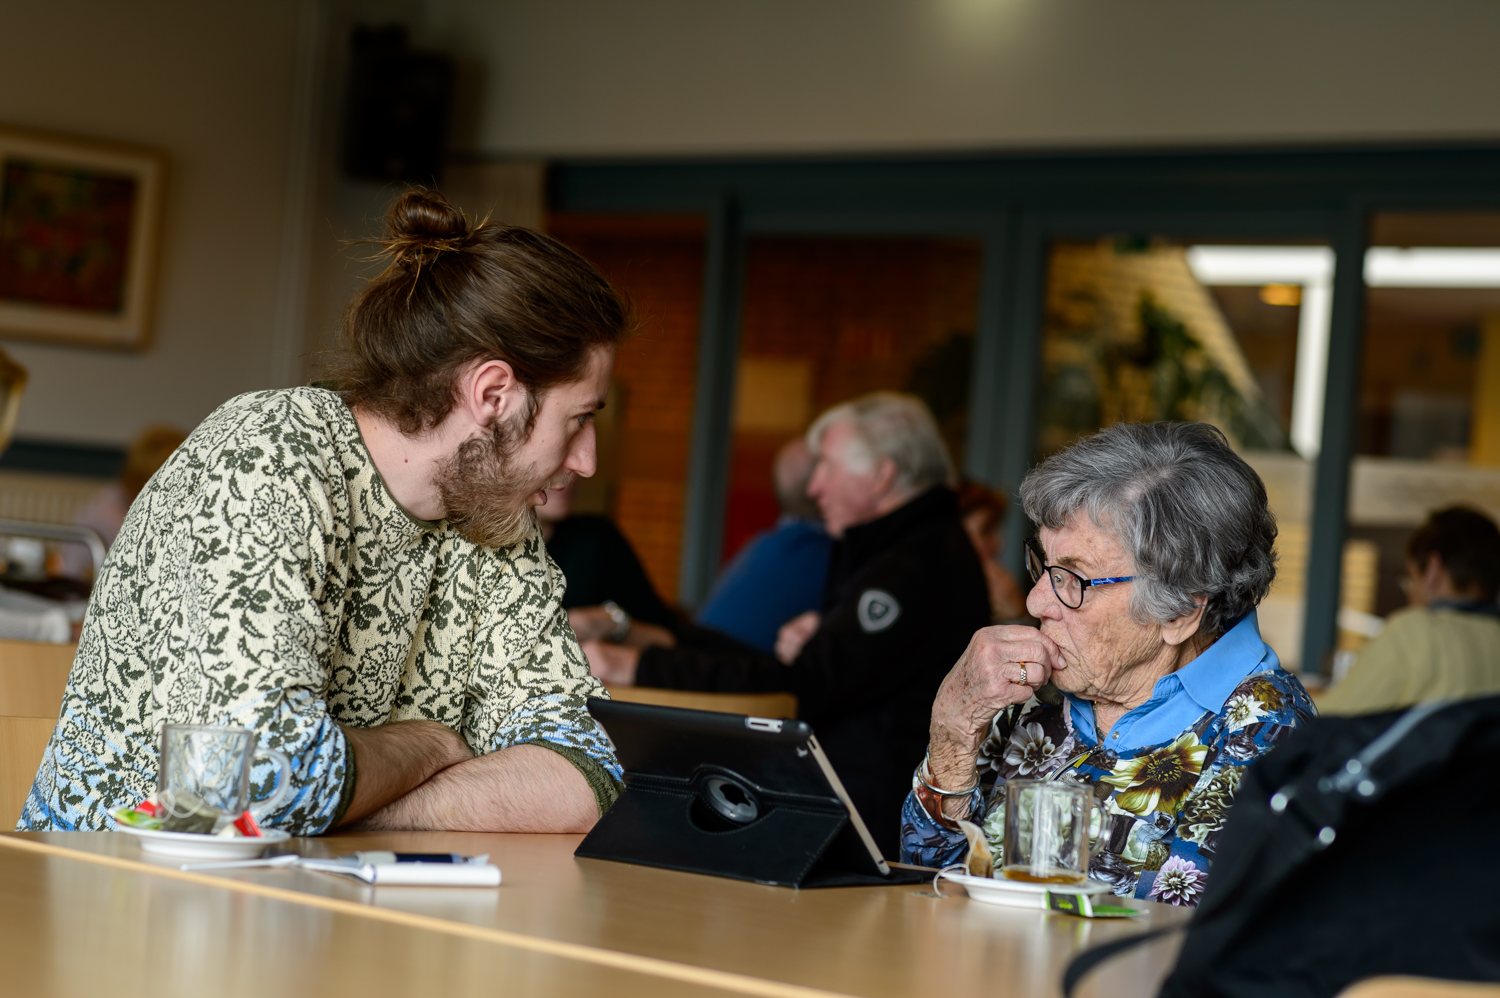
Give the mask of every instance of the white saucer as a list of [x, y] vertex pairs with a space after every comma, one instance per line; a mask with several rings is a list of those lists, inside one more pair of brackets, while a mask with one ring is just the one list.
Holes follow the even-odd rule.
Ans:
[[282, 830], [266, 829], [261, 837], [221, 837], [213, 835], [140, 829], [116, 822], [116, 830], [138, 837], [142, 852], [175, 857], [208, 860], [234, 860], [257, 858], [267, 847], [289, 840], [290, 834]]
[[1048, 907], [1046, 893], [1095, 895], [1109, 893], [1109, 886], [1099, 881], [1087, 880], [1074, 884], [1048, 884], [982, 877], [967, 874], [946, 872], [940, 875], [942, 879], [953, 881], [964, 887], [972, 899], [981, 903], [1046, 910]]

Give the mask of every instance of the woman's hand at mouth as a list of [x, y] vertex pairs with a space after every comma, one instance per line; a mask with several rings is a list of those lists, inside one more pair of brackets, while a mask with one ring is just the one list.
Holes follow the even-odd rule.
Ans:
[[936, 697], [931, 716], [929, 756], [931, 774], [937, 785], [948, 790], [959, 790], [972, 784], [977, 754], [994, 716], [1003, 708], [1029, 700], [1037, 687], [1047, 684], [1053, 671], [1063, 665], [1058, 645], [1032, 626], [1006, 625], [977, 630], [963, 656], [946, 677]]

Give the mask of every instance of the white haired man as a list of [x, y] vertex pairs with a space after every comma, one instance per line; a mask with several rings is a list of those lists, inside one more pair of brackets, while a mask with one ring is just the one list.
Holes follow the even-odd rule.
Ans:
[[953, 477], [950, 459], [930, 413], [918, 399], [894, 393], [873, 393], [829, 409], [813, 425], [806, 438], [817, 460], [807, 493], [819, 504], [828, 532], [836, 539], [821, 614], [810, 624], [805, 644], [792, 637], [802, 618], [787, 625], [777, 648], [788, 652], [788, 663], [749, 647], [632, 649], [590, 641], [583, 645], [595, 674], [609, 684], [715, 691], [789, 691], [798, 697], [800, 718], [810, 723], [859, 811], [887, 857], [896, 857], [902, 802], [910, 788], [911, 771], [924, 754], [932, 702], [953, 660], [990, 618], [986, 582], [978, 557], [964, 530], [954, 492], [946, 485]]

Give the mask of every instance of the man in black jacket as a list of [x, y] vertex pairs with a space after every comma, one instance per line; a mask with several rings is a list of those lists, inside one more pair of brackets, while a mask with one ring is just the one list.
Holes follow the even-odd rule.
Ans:
[[955, 493], [945, 485], [952, 477], [952, 465], [931, 415], [919, 399], [892, 393], [875, 393], [830, 409], [812, 425], [807, 441], [819, 460], [807, 493], [818, 502], [828, 530], [836, 539], [821, 614], [789, 623], [777, 645], [783, 661], [727, 638], [701, 632], [685, 637], [676, 648], [633, 649], [589, 641], [584, 646], [595, 674], [609, 684], [729, 692], [788, 691], [798, 696], [799, 718], [810, 723], [856, 806], [887, 857], [896, 857], [901, 806], [927, 744], [931, 705], [943, 678], [963, 653], [974, 631], [990, 624], [986, 582], [978, 557], [962, 526]]

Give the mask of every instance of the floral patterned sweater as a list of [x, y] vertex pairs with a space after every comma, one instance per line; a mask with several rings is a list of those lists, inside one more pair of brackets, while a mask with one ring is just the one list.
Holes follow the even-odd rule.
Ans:
[[[1281, 669], [1273, 651], [1261, 641], [1252, 613], [1179, 673], [1160, 680], [1149, 702], [1123, 716], [1102, 745], [1094, 732], [1090, 705], [1047, 687], [1039, 697], [996, 714], [977, 761], [981, 777], [970, 812], [999, 857], [1004, 834], [1005, 781], [1012, 778], [1055, 778], [1091, 784], [1105, 814], [1088, 875], [1111, 886], [1114, 894], [1195, 907], [1204, 890], [1220, 831], [1244, 769], [1287, 733], [1316, 714], [1302, 683]], [[967, 838], [950, 822], [935, 818], [934, 800], [918, 793], [917, 781], [903, 808], [902, 861], [936, 868], [964, 860]], [[1131, 745], [1132, 734], [1147, 742]]]
[[[605, 695], [589, 670], [560, 603], [565, 580], [545, 551], [539, 529], [504, 551], [477, 547], [443, 523], [415, 521], [390, 496], [366, 450], [353, 415], [336, 393], [303, 388], [240, 395], [211, 415], [158, 471], [133, 505], [96, 582], [57, 724], [18, 825], [19, 830], [99, 830], [108, 828], [107, 809], [141, 800], [156, 789], [158, 736], [165, 721], [251, 727], [263, 745], [284, 750], [293, 762], [292, 791], [262, 823], [298, 834], [317, 834], [337, 823], [352, 796], [354, 759], [340, 725], [368, 727], [405, 719], [438, 720], [459, 732], [477, 755], [528, 742], [556, 750], [578, 769], [593, 789], [602, 812], [618, 794], [620, 770], [607, 739], [586, 710], [586, 697]], [[271, 789], [269, 764], [254, 773], [263, 793]]]

